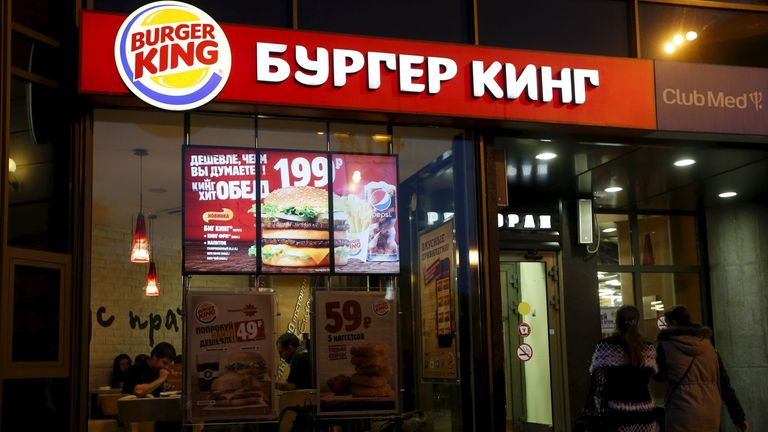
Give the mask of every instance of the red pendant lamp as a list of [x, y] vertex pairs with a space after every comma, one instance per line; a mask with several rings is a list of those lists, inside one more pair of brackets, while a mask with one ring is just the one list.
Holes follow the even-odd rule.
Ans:
[[[150, 252], [149, 263], [147, 279], [147, 284], [145, 288], [145, 296], [159, 296], [159, 281], [157, 272], [156, 268], [156, 264], [154, 260], [151, 256], [151, 250]], [[157, 216], [158, 215], [149, 215], [149, 233], [152, 240], [154, 240], [153, 223]]]
[[150, 260], [149, 265], [149, 269], [147, 277], [147, 284], [145, 288], [145, 296], [159, 296], [159, 285], [155, 262]]
[[143, 157], [149, 153], [144, 149], [134, 149], [133, 154], [140, 157], [140, 210], [136, 220], [136, 226], [134, 231], [130, 258], [132, 263], [145, 263], [149, 262], [149, 242], [147, 234], [145, 219], [143, 213]]

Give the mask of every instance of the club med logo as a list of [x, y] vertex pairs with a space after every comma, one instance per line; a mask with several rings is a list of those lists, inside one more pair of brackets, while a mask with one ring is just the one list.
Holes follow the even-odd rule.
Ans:
[[136, 10], [123, 22], [115, 41], [115, 60], [117, 68], [123, 81], [132, 93], [149, 104], [162, 109], [177, 111], [189, 110], [203, 105], [212, 100], [222, 89], [226, 83], [231, 69], [231, 52], [226, 36], [218, 24], [207, 14], [194, 6], [174, 1], [161, 1], [148, 4]]

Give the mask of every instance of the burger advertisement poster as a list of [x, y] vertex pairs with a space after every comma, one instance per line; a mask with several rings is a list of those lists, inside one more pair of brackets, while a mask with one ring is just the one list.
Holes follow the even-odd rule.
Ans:
[[397, 157], [387, 155], [369, 155], [195, 146], [184, 146], [184, 273], [224, 273], [305, 274], [309, 273], [368, 274], [399, 274], [399, 241], [397, 217]]
[[337, 291], [317, 291], [316, 296], [316, 386], [319, 392], [318, 415], [365, 414], [380, 414], [397, 412], [399, 382], [398, 377], [397, 312], [395, 299], [389, 299], [384, 292]]
[[275, 413], [272, 377], [274, 370], [273, 360], [275, 356], [273, 297], [269, 294], [245, 293], [189, 293], [187, 306], [192, 315], [188, 321], [186, 346], [190, 356], [187, 362], [187, 387], [186, 404], [188, 420], [193, 421], [274, 418]]

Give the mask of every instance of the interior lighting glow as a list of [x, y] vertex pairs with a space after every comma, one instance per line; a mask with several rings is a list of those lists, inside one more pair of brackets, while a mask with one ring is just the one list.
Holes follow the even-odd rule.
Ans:
[[684, 167], [692, 165], [696, 163], [696, 161], [692, 159], [682, 159], [675, 162], [674, 163], [675, 166], [680, 167]]
[[680, 34], [676, 34], [673, 38], [672, 40], [675, 45], [680, 46], [684, 41], [684, 37]]
[[691, 41], [695, 40], [698, 36], [697, 32], [693, 31], [688, 31], [685, 36], [686, 40]]
[[534, 157], [538, 160], [549, 160], [553, 159], [557, 157], [557, 154], [550, 152], [544, 152], [539, 154], [538, 154]]
[[671, 54], [675, 52], [676, 48], [676, 47], [673, 42], [669, 42], [665, 43], [663, 48], [664, 50], [667, 54]]
[[614, 193], [619, 192], [623, 190], [623, 188], [618, 186], [613, 186], [611, 187], [605, 188], [604, 191], [610, 193]]
[[732, 191], [728, 191], [726, 192], [720, 193], [718, 196], [722, 198], [730, 198], [735, 196], [738, 195], [737, 192]]
[[9, 158], [8, 161], [8, 170], [10, 173], [14, 173], [15, 172], [17, 168], [16, 163], [13, 158]]
[[614, 227], [610, 227], [602, 230], [603, 233], [610, 233], [618, 231], [616, 230], [618, 229]]

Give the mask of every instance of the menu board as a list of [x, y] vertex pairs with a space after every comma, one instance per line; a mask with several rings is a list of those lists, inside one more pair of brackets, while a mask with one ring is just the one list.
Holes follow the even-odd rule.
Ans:
[[384, 292], [338, 291], [318, 291], [315, 296], [317, 313], [316, 326], [316, 386], [319, 391], [318, 415], [359, 414], [377, 414], [398, 412], [398, 349], [396, 332], [397, 312], [395, 301], [387, 298]]
[[271, 294], [247, 293], [189, 293], [186, 309], [193, 314], [186, 324], [186, 338], [185, 355], [189, 356], [187, 363], [185, 404], [189, 421], [227, 420], [275, 418], [275, 411], [272, 376], [275, 355], [273, 298]]
[[422, 357], [422, 376], [427, 379], [458, 379], [457, 350], [455, 326], [456, 286], [453, 271], [455, 267], [454, 234], [453, 220], [452, 220], [419, 235], [419, 287], [421, 306]]
[[184, 273], [343, 274], [396, 274], [400, 271], [397, 193], [397, 156], [190, 146], [186, 146], [184, 152]]
[[255, 218], [255, 203], [258, 195], [256, 163], [256, 154], [255, 150], [220, 147], [198, 147], [184, 146], [184, 194], [183, 198], [184, 214], [183, 234], [184, 246], [183, 273], [257, 273], [257, 261], [252, 257], [256, 239]]
[[393, 274], [399, 272], [399, 239], [397, 219], [397, 186], [398, 182], [397, 161], [396, 156], [347, 154], [332, 154], [335, 173], [333, 185], [334, 199], [334, 225], [347, 228], [342, 232], [335, 231], [337, 244], [335, 256], [335, 272], [340, 273], [386, 273]]

